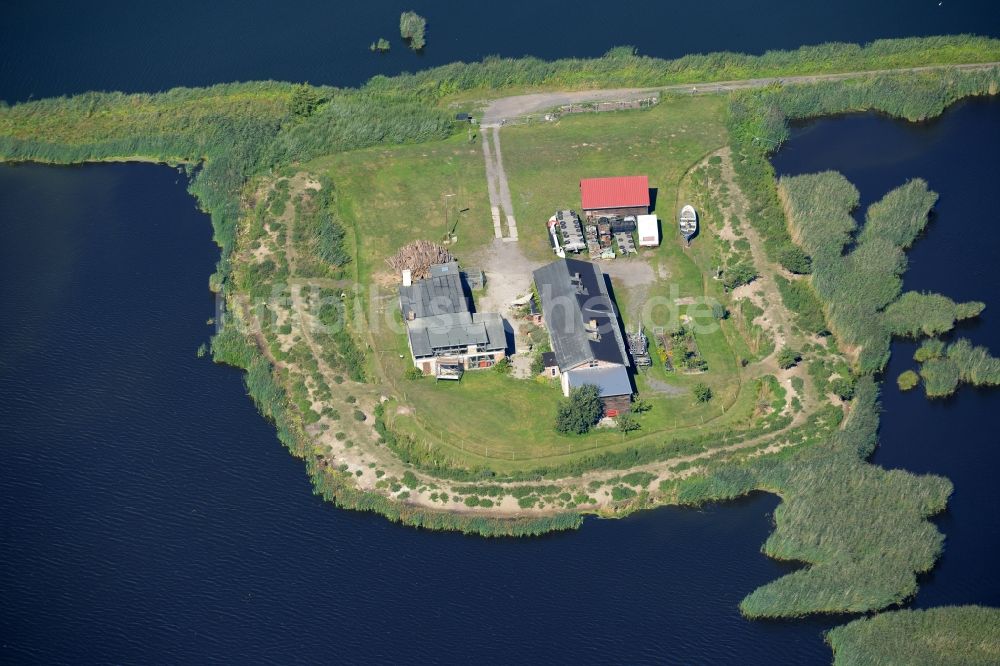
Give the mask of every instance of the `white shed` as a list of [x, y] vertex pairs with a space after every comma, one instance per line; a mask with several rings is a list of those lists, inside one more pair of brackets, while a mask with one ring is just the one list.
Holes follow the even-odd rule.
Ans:
[[637, 228], [640, 247], [653, 247], [658, 246], [660, 242], [659, 227], [656, 215], [651, 214], [637, 215]]

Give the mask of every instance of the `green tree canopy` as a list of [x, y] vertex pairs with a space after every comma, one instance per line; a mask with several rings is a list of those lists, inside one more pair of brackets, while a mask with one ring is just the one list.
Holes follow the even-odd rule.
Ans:
[[556, 427], [557, 432], [569, 434], [582, 434], [588, 432], [591, 427], [599, 421], [603, 413], [603, 407], [599, 397], [599, 390], [597, 386], [588, 384], [571, 389], [569, 397], [561, 400], [557, 410]]

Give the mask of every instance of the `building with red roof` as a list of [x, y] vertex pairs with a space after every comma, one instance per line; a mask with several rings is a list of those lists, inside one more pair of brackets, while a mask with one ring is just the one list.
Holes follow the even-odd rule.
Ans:
[[648, 176], [626, 176], [622, 177], [588, 178], [580, 181], [582, 208], [587, 216], [608, 215], [644, 215], [649, 213], [650, 199]]

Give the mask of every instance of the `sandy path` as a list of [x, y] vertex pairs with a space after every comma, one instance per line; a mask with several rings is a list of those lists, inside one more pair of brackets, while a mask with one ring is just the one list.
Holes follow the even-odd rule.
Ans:
[[932, 71], [944, 69], [976, 70], [998, 66], [998, 62], [951, 65], [932, 65], [907, 68], [826, 74], [761, 78], [740, 80], [686, 83], [655, 88], [631, 88], [539, 93], [514, 96], [492, 101], [483, 113], [482, 126], [495, 127], [503, 121], [552, 109], [564, 105], [597, 101], [638, 99], [656, 92], [684, 92], [694, 94], [704, 94], [726, 92], [734, 90], [765, 87], [777, 83], [814, 83], [820, 81], [836, 81], [887, 73]]

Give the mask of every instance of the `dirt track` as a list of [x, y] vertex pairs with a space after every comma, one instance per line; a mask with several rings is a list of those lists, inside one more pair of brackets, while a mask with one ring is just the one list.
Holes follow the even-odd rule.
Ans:
[[1000, 65], [996, 62], [986, 63], [951, 65], [936, 65], [896, 69], [797, 76], [773, 77], [728, 81], [699, 82], [651, 88], [631, 88], [542, 93], [513, 96], [492, 101], [483, 113], [482, 127], [497, 127], [502, 121], [545, 111], [568, 104], [598, 101], [635, 99], [656, 92], [685, 92], [695, 94], [711, 94], [741, 89], [765, 87], [775, 83], [814, 83], [820, 81], [833, 81], [857, 78], [874, 74], [929, 71], [944, 69], [958, 69], [969, 70], [984, 69]]

